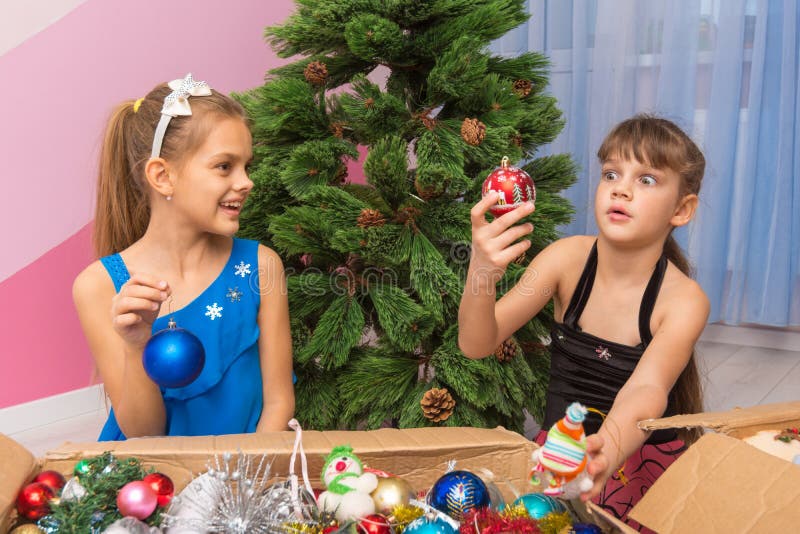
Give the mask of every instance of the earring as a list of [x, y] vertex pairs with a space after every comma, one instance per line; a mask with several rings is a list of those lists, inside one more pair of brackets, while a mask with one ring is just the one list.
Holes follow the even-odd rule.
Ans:
[[166, 198], [167, 201], [171, 201], [172, 200], [172, 196], [171, 195], [167, 195]]

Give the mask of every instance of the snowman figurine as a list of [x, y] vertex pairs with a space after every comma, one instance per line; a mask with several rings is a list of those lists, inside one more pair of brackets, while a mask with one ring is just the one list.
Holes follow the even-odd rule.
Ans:
[[376, 489], [378, 482], [376, 475], [372, 473], [364, 473], [362, 463], [349, 446], [336, 446], [327, 457], [322, 472], [322, 479], [327, 489], [317, 499], [320, 508], [325, 511], [334, 513], [336, 518], [341, 522], [353, 519], [358, 519], [375, 513], [375, 504], [370, 494]]
[[575, 401], [566, 410], [565, 417], [556, 422], [548, 432], [544, 445], [533, 452], [532, 457], [534, 464], [531, 475], [532, 482], [537, 485], [540, 483], [539, 474], [544, 473], [548, 475], [548, 484], [543, 493], [548, 495], [571, 499], [591, 489], [593, 483], [585, 469], [587, 464], [586, 445], [586, 438], [583, 425], [588, 409]]

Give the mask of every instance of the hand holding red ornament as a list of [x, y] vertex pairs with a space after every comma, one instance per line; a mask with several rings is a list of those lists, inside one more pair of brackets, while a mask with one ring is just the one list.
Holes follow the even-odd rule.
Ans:
[[487, 190], [485, 196], [471, 209], [472, 235], [472, 254], [470, 262], [470, 269], [473, 274], [493, 285], [501, 279], [508, 265], [527, 250], [531, 244], [529, 240], [516, 241], [533, 231], [533, 225], [529, 223], [513, 226], [517, 222], [533, 213], [535, 208], [532, 201], [524, 201], [510, 211], [498, 217], [490, 223], [486, 219], [486, 212], [496, 206], [499, 195], [495, 190]]
[[500, 217], [527, 202], [535, 203], [536, 197], [536, 188], [529, 174], [522, 169], [508, 165], [509, 157], [503, 157], [500, 166], [490, 173], [484, 181], [482, 188], [482, 195], [484, 196], [493, 191], [497, 192], [497, 203], [488, 210], [496, 217]]

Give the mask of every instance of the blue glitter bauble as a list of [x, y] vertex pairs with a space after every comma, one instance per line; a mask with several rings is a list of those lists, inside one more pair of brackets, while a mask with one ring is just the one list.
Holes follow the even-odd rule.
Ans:
[[486, 486], [480, 478], [468, 471], [452, 471], [444, 475], [433, 485], [428, 496], [428, 504], [458, 521], [462, 520], [463, 516], [472, 510], [486, 507], [490, 505], [490, 497]]
[[521, 496], [514, 501], [513, 506], [523, 505], [533, 519], [539, 519], [550, 513], [557, 512], [563, 512], [567, 510], [561, 502], [554, 498], [540, 493], [530, 493]]
[[575, 534], [602, 534], [602, 530], [597, 526], [592, 524], [582, 523], [575, 523], [572, 527], [572, 532]]
[[424, 516], [411, 522], [404, 530], [404, 534], [458, 534], [457, 530], [444, 520], [439, 518], [428, 518]]
[[202, 344], [196, 336], [187, 330], [175, 327], [174, 322], [170, 322], [170, 327], [154, 334], [146, 344], [143, 354], [143, 366], [148, 376], [158, 385], [165, 388], [178, 388], [186, 386], [192, 382], [201, 374], [205, 361], [205, 352]]

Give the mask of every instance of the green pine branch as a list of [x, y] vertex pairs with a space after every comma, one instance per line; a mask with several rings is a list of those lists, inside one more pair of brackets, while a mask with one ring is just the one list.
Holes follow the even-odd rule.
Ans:
[[[535, 224], [531, 246], [519, 264], [512, 262], [497, 289], [500, 297], [524, 274], [527, 261], [559, 237], [559, 227], [570, 221], [574, 209], [560, 194], [574, 182], [577, 168], [567, 154], [536, 158], [538, 148], [554, 140], [565, 124], [555, 100], [546, 94], [549, 60], [538, 52], [513, 57], [495, 57], [487, 50], [490, 42], [528, 19], [524, 0], [296, 0], [297, 10], [284, 23], [265, 29], [266, 39], [282, 57], [301, 56], [269, 73], [264, 85], [237, 96], [250, 116], [254, 142], [253, 191], [241, 219], [241, 234], [274, 246], [286, 259], [296, 374], [297, 418], [308, 428], [375, 428], [387, 424], [405, 427], [438, 425], [503, 426], [521, 431], [525, 410], [542, 415], [549, 362], [543, 342], [553, 321], [551, 304], [514, 334], [520, 353], [502, 363], [493, 355], [478, 361], [466, 359], [457, 347], [457, 312], [471, 252], [470, 207], [480, 199], [482, 181], [506, 156], [530, 173], [537, 185], [536, 211], [524, 220]], [[432, 387], [449, 389], [456, 407], [446, 420], [436, 423], [425, 418], [419, 401]], [[364, 153], [365, 184], [349, 184], [347, 164]]]

